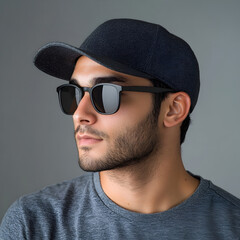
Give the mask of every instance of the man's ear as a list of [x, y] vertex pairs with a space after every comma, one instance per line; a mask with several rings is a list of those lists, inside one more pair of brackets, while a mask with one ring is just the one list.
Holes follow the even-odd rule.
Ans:
[[184, 92], [179, 92], [175, 93], [169, 94], [169, 97], [167, 99], [166, 104], [166, 110], [164, 118], [164, 126], [167, 127], [172, 127], [182, 122], [187, 116], [189, 112], [191, 104], [191, 100], [188, 94]]

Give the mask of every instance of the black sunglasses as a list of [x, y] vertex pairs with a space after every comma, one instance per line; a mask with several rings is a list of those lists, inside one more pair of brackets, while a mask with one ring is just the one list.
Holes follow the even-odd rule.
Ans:
[[152, 87], [148, 86], [122, 86], [109, 83], [102, 83], [94, 86], [92, 88], [88, 87], [80, 87], [74, 84], [65, 84], [58, 87], [57, 89], [60, 105], [63, 112], [68, 115], [73, 115], [77, 108], [80, 102], [84, 95], [84, 92], [89, 92], [92, 104], [94, 108], [98, 113], [108, 115], [116, 113], [118, 111], [120, 104], [121, 92], [124, 91], [145, 92], [154, 93], [173, 92], [173, 90], [165, 88]]

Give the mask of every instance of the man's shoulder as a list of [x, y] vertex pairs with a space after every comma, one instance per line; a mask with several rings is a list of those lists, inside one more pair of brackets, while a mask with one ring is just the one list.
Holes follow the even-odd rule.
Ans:
[[92, 182], [92, 175], [90, 174], [86, 174], [70, 180], [63, 181], [63, 182], [47, 186], [40, 190], [23, 196], [19, 198], [19, 202], [21, 203], [25, 203], [25, 201], [28, 205], [30, 201], [35, 203], [41, 201], [62, 201], [67, 197], [81, 197]]
[[200, 184], [197, 190], [194, 195], [196, 200], [197, 200], [197, 204], [208, 207], [213, 208], [223, 207], [227, 209], [234, 209], [240, 212], [240, 199], [235, 196], [229, 192], [218, 186], [210, 180], [206, 179], [200, 175], [196, 175], [188, 171], [192, 176], [200, 180]]
[[11, 206], [8, 210], [16, 213], [17, 214], [21, 214], [31, 216], [33, 215], [38, 216], [45, 214], [49, 215], [53, 215], [60, 211], [62, 211], [64, 207], [70, 208], [74, 208], [77, 204], [81, 204], [81, 201], [84, 201], [84, 199], [89, 197], [89, 192], [93, 191], [92, 182], [92, 174], [87, 174], [79, 177], [56, 184], [45, 187], [39, 191], [28, 194], [21, 197], [11, 205]]
[[43, 239], [48, 230], [57, 224], [60, 226], [62, 222], [67, 221], [65, 222], [71, 221], [74, 225], [75, 216], [78, 216], [82, 209], [86, 206], [85, 202], [90, 203], [89, 199], [94, 196], [94, 188], [92, 178], [92, 174], [87, 174], [76, 178], [46, 187], [39, 191], [21, 197], [10, 206], [3, 219], [0, 228], [0, 238], [13, 239], [9, 237], [14, 235], [13, 231], [18, 232], [15, 234], [25, 234], [21, 237], [17, 238], [17, 235], [15, 239], [25, 239], [25, 236], [30, 236], [35, 230], [35, 228], [40, 228], [44, 230], [39, 232], [39, 238]]
[[223, 231], [223, 234], [234, 232], [239, 233], [240, 215], [240, 199], [236, 197], [227, 191], [216, 185], [211, 182], [211, 181], [203, 179], [203, 181], [207, 187], [205, 189], [197, 201], [197, 207], [196, 212], [198, 213], [198, 217], [201, 218], [203, 223], [207, 221], [211, 223], [211, 225], [216, 227], [216, 229], [219, 229], [219, 232]]
[[209, 182], [209, 192], [212, 196], [212, 197], [216, 203], [218, 203], [220, 206], [225, 207], [223, 206], [234, 209], [239, 211], [240, 214], [240, 199], [218, 186], [214, 184], [210, 181]]

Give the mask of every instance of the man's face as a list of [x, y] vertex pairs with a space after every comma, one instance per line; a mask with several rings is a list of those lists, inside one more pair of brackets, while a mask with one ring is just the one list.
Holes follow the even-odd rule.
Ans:
[[[73, 116], [76, 142], [79, 154], [79, 164], [82, 169], [86, 171], [99, 171], [108, 170], [131, 165], [149, 156], [158, 146], [158, 126], [152, 115], [153, 103], [153, 97], [151, 93], [133, 92], [124, 91], [121, 95], [120, 109], [112, 115], [103, 115], [96, 112], [91, 104], [89, 93], [85, 92], [84, 96]], [[82, 87], [91, 87], [99, 82], [100, 77], [102, 82], [109, 82], [125, 86], [152, 86], [151, 82], [146, 79], [132, 76], [116, 72], [96, 63], [88, 58], [83, 56], [77, 62], [72, 77], [75, 82]]]

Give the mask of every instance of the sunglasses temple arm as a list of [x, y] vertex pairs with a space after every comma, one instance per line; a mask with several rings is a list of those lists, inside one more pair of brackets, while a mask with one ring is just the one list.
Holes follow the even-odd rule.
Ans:
[[122, 91], [127, 91], [144, 92], [156, 93], [171, 92], [175, 92], [171, 89], [165, 88], [154, 87], [144, 86], [122, 86]]

